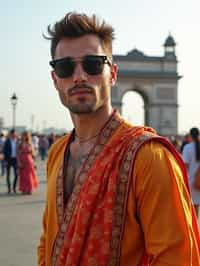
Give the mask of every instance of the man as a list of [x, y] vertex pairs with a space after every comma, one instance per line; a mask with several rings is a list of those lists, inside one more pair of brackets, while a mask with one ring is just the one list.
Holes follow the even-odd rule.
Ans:
[[168, 265], [179, 266], [200, 265], [199, 254], [199, 235], [197, 223], [190, 198], [186, 176], [186, 170], [181, 159], [175, 150], [164, 138], [158, 137], [152, 129], [143, 127], [134, 127], [126, 122], [111, 105], [111, 87], [115, 84], [117, 77], [117, 67], [112, 60], [112, 40], [114, 35], [112, 27], [104, 22], [100, 22], [95, 15], [89, 17], [83, 14], [69, 13], [52, 27], [48, 27], [49, 38], [51, 42], [51, 54], [53, 59], [50, 63], [53, 68], [51, 75], [63, 105], [69, 109], [74, 126], [73, 130], [69, 136], [64, 136], [52, 145], [48, 158], [47, 169], [47, 199], [43, 222], [43, 231], [38, 249], [38, 265], [61, 265], [65, 266], [72, 265], [122, 265], [126, 266], [147, 265], [161, 266]]
[[12, 166], [14, 173], [14, 179], [12, 189], [13, 187], [13, 192], [16, 193], [16, 188], [18, 176], [17, 173], [17, 137], [16, 133], [14, 129], [13, 128], [10, 132], [8, 137], [5, 142], [3, 151], [4, 153], [4, 158], [6, 166], [6, 173], [7, 181], [8, 195], [11, 191], [10, 176], [10, 170]]
[[0, 133], [0, 163], [1, 167], [0, 165], [1, 171], [1, 176], [4, 176], [5, 168], [4, 156], [3, 151], [4, 144], [5, 140], [4, 135], [3, 133]]
[[39, 152], [41, 159], [41, 160], [45, 160], [46, 156], [47, 156], [47, 152], [49, 145], [48, 139], [47, 136], [42, 134], [42, 135], [39, 136], [39, 140], [38, 145]]

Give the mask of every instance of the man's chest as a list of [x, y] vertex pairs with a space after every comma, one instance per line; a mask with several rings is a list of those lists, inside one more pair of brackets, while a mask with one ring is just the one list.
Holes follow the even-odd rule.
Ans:
[[73, 188], [77, 181], [82, 169], [84, 164], [87, 163], [87, 159], [93, 145], [89, 145], [81, 146], [81, 147], [73, 143], [68, 147], [68, 148], [66, 152], [64, 160], [63, 173], [63, 178], [64, 178], [63, 182], [64, 188], [63, 187], [64, 195], [64, 201], [66, 205], [66, 203], [73, 190]]

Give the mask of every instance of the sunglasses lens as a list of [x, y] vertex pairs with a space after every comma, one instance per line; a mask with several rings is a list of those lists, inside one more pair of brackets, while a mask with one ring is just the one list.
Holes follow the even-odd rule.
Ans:
[[75, 64], [74, 63], [73, 61], [69, 59], [67, 59], [60, 61], [56, 62], [54, 68], [56, 75], [60, 78], [66, 78], [70, 77], [73, 73]]
[[[93, 55], [89, 55], [82, 58], [81, 62], [83, 69], [87, 74], [92, 75], [97, 75], [102, 73], [103, 72], [104, 64], [108, 63], [109, 64], [108, 60], [106, 56]], [[70, 57], [65, 58], [56, 60], [50, 62], [50, 65], [53, 67], [56, 74], [59, 78], [67, 78], [72, 76], [75, 69], [75, 67], [77, 63], [76, 61], [80, 61], [81, 60], [76, 60]]]
[[104, 59], [102, 57], [94, 56], [86, 56], [83, 61], [83, 67], [86, 72], [90, 75], [94, 75], [101, 74], [103, 70], [104, 64]]

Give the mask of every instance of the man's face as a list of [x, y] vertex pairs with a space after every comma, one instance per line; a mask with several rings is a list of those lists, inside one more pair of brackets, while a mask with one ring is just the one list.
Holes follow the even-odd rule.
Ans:
[[84, 70], [81, 63], [81, 59], [85, 56], [90, 55], [106, 55], [103, 49], [98, 37], [94, 35], [87, 35], [77, 38], [65, 38], [60, 41], [57, 45], [55, 55], [55, 59], [59, 59], [63, 58], [70, 57], [75, 59], [76, 63], [73, 74], [66, 78], [60, 78], [56, 75], [55, 71], [52, 71], [52, 76], [55, 86], [58, 91], [61, 101], [70, 111], [71, 113], [75, 114], [79, 114], [90, 113], [95, 111], [102, 107], [110, 104], [110, 88], [114, 85], [116, 81], [117, 69], [116, 65], [104, 64], [102, 73], [94, 75], [88, 74]]

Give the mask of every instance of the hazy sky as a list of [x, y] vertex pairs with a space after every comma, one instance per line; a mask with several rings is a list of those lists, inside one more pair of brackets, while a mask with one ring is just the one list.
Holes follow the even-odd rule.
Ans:
[[[46, 26], [58, 20], [70, 11], [78, 11], [90, 14], [95, 13], [113, 25], [116, 31], [116, 39], [114, 43], [114, 54], [125, 54], [135, 47], [150, 56], [162, 56], [164, 51], [162, 46], [170, 31], [177, 43], [176, 51], [179, 63], [177, 72], [184, 77], [179, 82], [178, 91], [179, 113], [179, 132], [184, 132], [193, 126], [200, 126], [200, 43], [200, 18], [199, 14], [200, 6], [200, 0], [170, 0], [166, 1], [156, 0], [126, 0], [122, 1], [106, 0], [97, 1], [93, 0], [23, 0], [0, 0], [0, 23], [1, 29], [0, 40], [0, 117], [4, 118], [6, 127], [12, 124], [12, 109], [10, 99], [14, 91], [19, 98], [17, 106], [17, 125], [24, 125], [31, 126], [31, 117], [34, 117], [34, 128], [52, 127], [66, 128], [68, 129], [72, 127], [69, 115], [60, 102], [49, 75], [50, 69], [48, 63], [50, 59], [49, 42], [43, 39], [42, 33], [46, 31]], [[142, 122], [142, 101], [136, 97], [130, 100], [135, 102], [136, 107], [131, 109], [126, 106], [127, 116], [134, 122], [138, 123]]]

